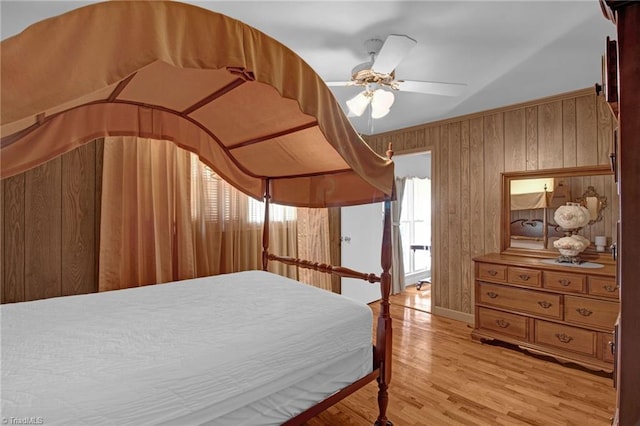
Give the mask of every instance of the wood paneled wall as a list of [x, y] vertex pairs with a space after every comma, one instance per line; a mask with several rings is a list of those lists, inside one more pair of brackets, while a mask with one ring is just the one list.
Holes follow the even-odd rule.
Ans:
[[99, 228], [102, 152], [102, 139], [90, 143], [22, 174], [2, 180], [0, 191], [2, 210], [0, 228], [0, 240], [2, 244], [2, 271], [0, 275], [1, 303], [25, 301], [60, 296], [93, 292], [97, 290], [97, 256]]
[[[614, 121], [610, 111], [602, 98], [596, 96], [592, 88], [552, 97], [386, 133], [364, 137], [378, 154], [383, 154], [391, 141], [396, 154], [426, 151], [432, 151], [432, 236], [432, 292], [434, 300], [434, 312], [472, 321], [473, 295], [473, 257], [484, 253], [500, 251], [501, 172], [520, 171], [590, 165], [608, 164], [612, 141]], [[603, 195], [610, 196], [615, 189], [613, 179]]]

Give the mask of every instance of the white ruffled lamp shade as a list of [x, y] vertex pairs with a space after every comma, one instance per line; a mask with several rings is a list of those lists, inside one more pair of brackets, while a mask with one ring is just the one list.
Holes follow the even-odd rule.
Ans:
[[389, 91], [379, 89], [373, 93], [373, 97], [371, 101], [372, 113], [372, 118], [376, 119], [381, 118], [385, 116], [390, 112], [390, 108], [394, 102], [395, 98], [394, 94]]
[[371, 117], [375, 119], [381, 118], [387, 115], [390, 111], [390, 107], [394, 103], [395, 97], [393, 93], [387, 90], [377, 89], [378, 90], [370, 91], [366, 90], [361, 92], [357, 95], [347, 101], [346, 103], [350, 111], [353, 115], [360, 116], [363, 114], [369, 104], [371, 104]]
[[370, 96], [367, 91], [363, 91], [354, 97], [345, 102], [352, 113], [357, 116], [361, 116], [366, 109], [370, 101]]
[[589, 223], [590, 219], [590, 212], [584, 207], [575, 203], [567, 203], [569, 204], [557, 208], [554, 214], [554, 219], [560, 227], [567, 231], [580, 229]]

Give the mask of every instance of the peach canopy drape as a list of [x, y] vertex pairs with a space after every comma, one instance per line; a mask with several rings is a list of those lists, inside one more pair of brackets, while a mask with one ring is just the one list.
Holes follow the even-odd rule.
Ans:
[[35, 24], [1, 43], [1, 126], [0, 177], [12, 176], [36, 166], [101, 136], [132, 136], [168, 140], [196, 154], [219, 175], [246, 194], [261, 200], [268, 182], [273, 203], [297, 206], [320, 207], [371, 203], [392, 195], [393, 163], [373, 152], [353, 129], [333, 95], [320, 78], [303, 60], [286, 47], [257, 30], [231, 18], [194, 6], [168, 1], [110, 1], [90, 5]]

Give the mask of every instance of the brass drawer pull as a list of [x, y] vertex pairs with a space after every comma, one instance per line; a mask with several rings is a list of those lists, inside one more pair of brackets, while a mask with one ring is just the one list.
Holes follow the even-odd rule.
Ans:
[[539, 301], [538, 303], [542, 308], [547, 309], [551, 307], [552, 305], [553, 304], [547, 301]]
[[618, 288], [618, 286], [605, 285], [603, 288], [608, 292], [615, 292]]
[[566, 287], [567, 285], [568, 287], [571, 283], [571, 281], [566, 279], [561, 279], [557, 281], [559, 282], [559, 284]]
[[521, 274], [520, 276], [519, 274], [519, 278], [524, 281], [528, 281], [531, 277], [530, 276], [525, 274]]
[[613, 341], [609, 341], [608, 344], [610, 351], [610, 352], [612, 355], [616, 355], [615, 347], [615, 343]]
[[577, 308], [576, 310], [580, 315], [585, 316], [589, 316], [593, 313], [592, 311], [585, 308]]
[[494, 277], [499, 273], [495, 270], [488, 270], [487, 272], [490, 276]]
[[497, 319], [496, 322], [497, 325], [502, 328], [506, 328], [509, 327], [510, 323], [501, 319]]
[[574, 338], [570, 336], [563, 333], [556, 333], [555, 336], [560, 342], [564, 343], [568, 343], [572, 341], [573, 339]]
[[498, 296], [498, 294], [494, 292], [486, 292], [487, 296], [493, 299], [497, 298]]

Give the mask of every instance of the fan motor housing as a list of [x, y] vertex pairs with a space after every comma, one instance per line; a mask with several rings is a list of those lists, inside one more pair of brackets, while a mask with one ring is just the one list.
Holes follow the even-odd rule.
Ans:
[[371, 84], [376, 84], [396, 90], [398, 90], [398, 86], [395, 80], [395, 72], [388, 74], [384, 74], [378, 73], [370, 69], [370, 65], [362, 69], [357, 69], [361, 66], [357, 66], [352, 72], [352, 80], [356, 86], [357, 85], [365, 86]]

